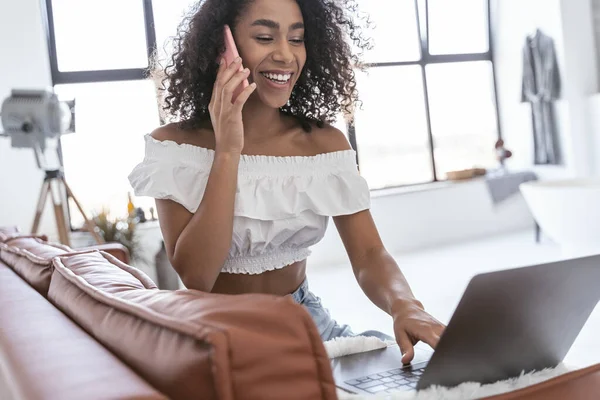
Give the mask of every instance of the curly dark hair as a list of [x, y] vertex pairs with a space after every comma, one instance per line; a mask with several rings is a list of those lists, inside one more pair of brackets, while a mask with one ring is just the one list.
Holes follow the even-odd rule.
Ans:
[[[307, 56], [306, 64], [292, 92], [288, 103], [280, 109], [284, 113], [299, 118], [305, 130], [310, 131], [310, 120], [320, 126], [334, 121], [340, 110], [351, 116], [358, 99], [354, 67], [361, 68], [360, 57], [364, 50], [371, 47], [370, 40], [362, 35], [360, 21], [369, 25], [368, 18], [358, 15], [356, 0], [297, 0], [304, 19]], [[172, 42], [174, 52], [165, 69], [154, 67], [153, 77], [160, 77], [159, 91], [163, 100], [162, 107], [167, 120], [178, 121], [183, 129], [194, 129], [210, 118], [208, 108], [211, 99], [214, 82], [218, 71], [217, 59], [224, 49], [222, 30], [226, 23], [233, 28], [240, 16], [253, 0], [201, 0], [190, 9], [180, 25]], [[355, 55], [352, 50], [351, 41], [357, 50]]]

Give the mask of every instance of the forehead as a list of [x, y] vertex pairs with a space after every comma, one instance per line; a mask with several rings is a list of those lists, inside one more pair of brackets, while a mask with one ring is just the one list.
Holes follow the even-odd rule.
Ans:
[[254, 0], [249, 6], [241, 19], [245, 22], [251, 23], [258, 19], [268, 19], [280, 23], [281, 27], [287, 30], [287, 26], [297, 22], [303, 22], [302, 14], [299, 6], [295, 0]]

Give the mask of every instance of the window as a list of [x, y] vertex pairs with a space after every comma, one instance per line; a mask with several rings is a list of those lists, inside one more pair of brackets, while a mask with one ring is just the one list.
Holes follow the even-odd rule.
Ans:
[[165, 66], [170, 57], [173, 53], [171, 38], [175, 36], [179, 25], [188, 11], [197, 3], [197, 0], [154, 0], [152, 5], [155, 22], [157, 48], [159, 61]]
[[477, 0], [428, 0], [428, 16], [429, 48], [430, 54], [452, 54], [475, 53], [486, 53], [489, 49], [489, 43], [487, 9], [487, 1]]
[[[489, 0], [359, 0], [359, 11], [368, 14], [374, 30], [367, 32], [376, 46], [364, 54], [367, 72], [357, 72], [357, 82], [363, 106], [355, 112], [352, 125], [341, 116], [334, 125], [343, 131], [357, 150], [360, 169], [372, 189], [431, 182], [443, 179], [448, 171], [476, 166], [488, 167], [494, 163], [493, 146], [499, 135], [489, 23]], [[92, 4], [75, 0], [45, 0], [52, 76], [56, 91], [62, 99], [76, 98], [77, 132], [64, 137], [62, 142], [66, 176], [75, 194], [90, 213], [105, 208], [119, 216], [125, 212], [129, 187], [127, 175], [143, 155], [143, 136], [160, 123], [155, 90], [152, 82], [146, 79], [150, 57], [157, 51], [162, 66], [167, 63], [173, 51], [171, 39], [175, 34], [184, 14], [197, 4], [197, 0], [106, 0]], [[152, 199], [136, 199], [138, 204], [147, 209], [153, 205]], [[73, 214], [73, 226], [81, 226], [78, 214]]]
[[446, 172], [478, 166], [486, 168], [495, 165], [494, 145], [500, 134], [499, 129], [495, 93], [493, 61], [490, 45], [488, 0], [360, 0], [360, 10], [368, 13], [373, 27], [369, 33], [375, 47], [366, 53], [367, 70], [358, 74], [358, 91], [363, 104], [354, 114], [354, 141], [357, 147], [361, 172], [373, 189], [430, 182], [445, 179]]
[[97, 82], [108, 82], [145, 79], [149, 57], [157, 46], [153, 20], [151, 0], [139, 0], [131, 1], [107, 0], [93, 3], [74, 0], [45, 0], [46, 14], [42, 20], [46, 24], [52, 80], [54, 85]]
[[377, 45], [365, 53], [365, 61], [370, 63], [401, 61], [418, 61], [421, 57], [421, 50], [419, 40], [416, 10], [414, 6], [414, 0], [361, 0], [360, 12], [365, 14], [372, 26], [370, 37]]
[[98, 2], [93, 2], [77, 0], [52, 0], [54, 30], [59, 71], [82, 71], [111, 70], [127, 68], [146, 68], [148, 63], [143, 3], [139, 1], [105, 0]]
[[362, 110], [357, 110], [355, 114], [356, 136], [361, 172], [372, 189], [387, 187], [391, 181], [397, 185], [432, 181], [433, 175], [429, 152], [429, 143], [421, 68], [417, 64], [408, 66], [391, 66], [371, 69], [368, 74], [359, 74], [357, 83], [363, 105]]
[[[143, 136], [159, 125], [158, 110], [156, 103], [154, 83], [147, 80], [95, 83], [56, 85], [55, 90], [59, 97], [76, 100], [76, 133], [62, 136], [62, 144], [65, 174], [69, 185], [80, 202], [89, 211], [99, 211], [106, 209], [114, 216], [127, 215], [127, 193], [131, 190], [127, 175], [144, 156]], [[84, 222], [79, 213], [72, 213], [71, 222], [74, 227], [80, 227]], [[154, 204], [148, 199], [139, 199], [135, 204], [147, 210]]]
[[487, 60], [461, 63], [443, 63], [426, 65], [426, 70], [429, 93], [429, 100], [437, 175], [442, 177], [447, 171], [471, 168], [474, 165], [488, 166], [494, 159], [493, 146], [498, 138], [491, 63]]
[[[127, 214], [127, 194], [131, 189], [127, 178], [129, 173], [144, 154], [143, 137], [160, 123], [154, 83], [146, 79], [149, 57], [156, 47], [151, 4], [149, 0], [128, 1], [106, 0], [92, 4], [75, 0], [46, 0], [51, 70], [55, 90], [61, 99], [76, 99], [76, 133], [62, 137], [62, 145], [65, 175], [70, 187], [87, 212], [91, 214], [106, 210], [114, 216], [120, 217]], [[75, 212], [70, 215], [72, 228], [79, 228], [84, 224], [81, 216]], [[152, 206], [151, 202], [141, 198], [137, 204], [147, 209]]]

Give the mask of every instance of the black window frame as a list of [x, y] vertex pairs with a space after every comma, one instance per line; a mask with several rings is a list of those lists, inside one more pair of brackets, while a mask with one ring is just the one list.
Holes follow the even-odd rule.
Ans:
[[[411, 184], [393, 185], [382, 189], [426, 184], [441, 181], [436, 169], [435, 146], [431, 123], [431, 115], [426, 70], [427, 65], [443, 63], [454, 63], [478, 61], [487, 61], [491, 63], [498, 139], [502, 138], [500, 115], [498, 103], [497, 76], [494, 54], [494, 48], [492, 14], [492, 6], [493, 0], [486, 0], [487, 12], [488, 40], [489, 46], [487, 52], [481, 53], [451, 54], [432, 55], [429, 51], [429, 18], [428, 14], [429, 0], [414, 0], [417, 19], [417, 27], [420, 40], [420, 59], [415, 61], [408, 61], [373, 63], [364, 64], [369, 69], [402, 66], [420, 66], [423, 84], [426, 119], [430, 158], [433, 175], [433, 181]], [[83, 71], [59, 71], [58, 66], [58, 60], [53, 15], [52, 0], [41, 0], [42, 17], [47, 38], [52, 81], [52, 85], [138, 80], [147, 80], [147, 68]], [[149, 61], [157, 48], [153, 8], [153, 0], [140, 0], [143, 4], [147, 52]], [[360, 168], [360, 153], [357, 141], [358, 132], [353, 122], [347, 122], [348, 140], [357, 154], [357, 162]]]
[[[492, 0], [486, 0], [487, 31], [489, 47], [487, 52], [481, 53], [439, 54], [430, 54], [429, 49], [429, 0], [414, 0], [417, 22], [421, 57], [417, 60], [411, 61], [365, 63], [366, 69], [406, 66], [419, 66], [421, 70], [422, 81], [424, 93], [424, 101], [430, 160], [433, 176], [433, 181], [394, 185], [372, 190], [375, 191], [414, 186], [443, 181], [438, 175], [435, 157], [435, 146], [432, 128], [428, 85], [426, 71], [426, 65], [482, 61], [490, 62], [492, 70], [492, 85], [496, 118], [496, 127], [498, 139], [502, 139], [502, 135], [497, 85], [497, 74], [495, 65], [492, 14]], [[357, 162], [360, 168], [360, 152], [356, 137], [360, 134], [353, 123], [348, 123], [348, 134], [351, 145], [357, 152]]]
[[[58, 67], [58, 59], [53, 12], [52, 0], [41, 0], [42, 17], [49, 53], [49, 57], [51, 73], [52, 85], [105, 82], [124, 81], [143, 80], [147, 79], [147, 68], [114, 69], [106, 70], [82, 71], [60, 71]], [[152, 56], [157, 48], [152, 0], [137, 0], [143, 3], [144, 20], [147, 54], [148, 60], [151, 60]]]

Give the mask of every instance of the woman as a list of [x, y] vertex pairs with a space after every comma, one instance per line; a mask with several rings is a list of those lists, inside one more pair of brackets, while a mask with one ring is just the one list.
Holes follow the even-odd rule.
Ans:
[[[359, 48], [366, 46], [352, 20], [345, 13], [352, 5], [350, 0], [207, 0], [200, 3], [180, 28], [173, 57], [166, 71], [165, 110], [180, 121], [160, 127], [146, 137], [146, 158], [131, 172], [130, 181], [137, 195], [156, 197], [158, 216], [170, 260], [186, 287], [208, 292], [229, 294], [258, 293], [290, 296], [309, 310], [324, 340], [353, 334], [348, 326], [337, 324], [306, 285], [306, 262], [309, 247], [321, 241], [331, 215], [349, 255], [356, 278], [366, 295], [379, 307], [392, 316], [395, 335], [407, 364], [414, 356], [413, 346], [419, 339], [435, 347], [445, 326], [425, 312], [421, 303], [416, 300], [395, 261], [385, 250], [370, 214], [368, 187], [357, 171], [355, 154], [342, 133], [328, 124], [343, 109], [349, 112], [358, 98], [353, 70], [356, 60], [344, 39], [349, 36]], [[215, 63], [223, 49], [223, 27], [231, 25], [241, 58], [230, 66]], [[251, 83], [233, 102], [232, 92], [245, 78]]]

